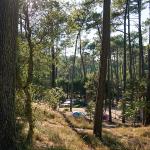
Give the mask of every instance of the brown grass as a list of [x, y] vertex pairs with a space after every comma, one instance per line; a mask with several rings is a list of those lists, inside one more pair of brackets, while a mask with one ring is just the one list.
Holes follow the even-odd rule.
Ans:
[[150, 150], [150, 127], [140, 127], [136, 128], [130, 127], [126, 128], [128, 127], [121, 127], [121, 128], [105, 129], [105, 131], [110, 133], [114, 136], [120, 140], [120, 142], [124, 144], [126, 148], [127, 147], [130, 150]]
[[78, 118], [73, 117], [73, 116], [70, 115], [66, 117], [68, 118], [68, 119], [75, 128], [89, 129], [93, 129], [93, 124], [90, 120], [90, 122], [86, 119], [82, 117]]
[[[76, 132], [72, 129], [69, 126], [68, 122], [66, 122], [65, 118], [59, 112], [55, 112], [51, 110], [47, 104], [41, 104], [33, 103], [33, 111], [35, 128], [34, 130], [33, 149], [31, 150], [150, 150], [150, 127], [141, 127], [137, 128], [129, 127], [105, 128], [103, 130], [103, 137], [102, 141], [101, 141], [94, 136], [93, 135], [92, 130], [93, 126], [90, 122], [83, 118], [75, 118], [69, 115], [66, 115], [67, 118], [72, 125], [72, 127], [77, 129], [79, 131], [77, 132]], [[28, 128], [27, 124], [25, 124], [22, 131], [23, 131], [24, 136], [27, 132], [27, 128]], [[20, 123], [23, 125], [23, 122]]]
[[[66, 150], [90, 150], [90, 144], [86, 144], [82, 138], [74, 131], [71, 129], [65, 121], [62, 115], [57, 112], [54, 112], [47, 107], [46, 108], [45, 110], [44, 106], [43, 106], [35, 104], [34, 103], [34, 107], [36, 107], [36, 110], [34, 111], [34, 115], [36, 119], [35, 121], [35, 125], [34, 144], [34, 149], [37, 150], [55, 149]], [[96, 150], [108, 150], [101, 144], [97, 146]]]

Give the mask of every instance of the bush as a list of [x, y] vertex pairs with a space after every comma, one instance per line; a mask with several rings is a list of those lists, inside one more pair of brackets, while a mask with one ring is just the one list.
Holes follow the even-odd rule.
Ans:
[[92, 120], [94, 115], [95, 105], [96, 104], [92, 101], [91, 100], [88, 104], [87, 108], [86, 109], [87, 114], [90, 118], [90, 120]]
[[65, 93], [64, 93], [62, 88], [60, 88], [56, 87], [56, 88], [49, 89], [44, 92], [45, 97], [44, 95], [45, 101], [47, 101], [49, 103], [50, 107], [54, 110], [56, 110], [59, 103], [62, 98], [65, 97]]

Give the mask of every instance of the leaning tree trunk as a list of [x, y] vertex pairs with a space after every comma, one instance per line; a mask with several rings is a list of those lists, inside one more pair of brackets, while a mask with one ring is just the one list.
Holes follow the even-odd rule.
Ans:
[[15, 93], [16, 79], [15, 81], [16, 75], [16, 47], [17, 27], [17, 14], [18, 16], [17, 7], [17, 1], [15, 0], [1, 0], [0, 3], [0, 149], [3, 150], [16, 150], [15, 139], [16, 138], [15, 131]]
[[72, 101], [73, 97], [74, 85], [73, 87], [74, 83], [74, 80], [75, 68], [76, 55], [77, 49], [77, 45], [80, 32], [80, 30], [76, 37], [75, 49], [73, 61], [72, 67], [71, 78], [71, 90], [70, 103], [70, 111], [72, 111]]
[[93, 134], [94, 132], [95, 136], [101, 138], [102, 136], [102, 127], [103, 109], [103, 105], [105, 94], [106, 83], [107, 65], [107, 60], [110, 48], [110, 6], [111, 0], [104, 0], [103, 13], [103, 27], [102, 44], [102, 50], [100, 62], [100, 71], [98, 85], [97, 97], [95, 110], [94, 123]]
[[33, 44], [31, 40], [31, 30], [29, 18], [28, 6], [29, 5], [25, 6], [24, 10], [26, 26], [26, 38], [28, 43], [29, 51], [28, 69], [27, 74], [27, 80], [24, 87], [23, 88], [24, 92], [26, 96], [25, 105], [25, 112], [29, 125], [28, 135], [27, 136], [26, 143], [30, 145], [32, 144], [33, 132], [33, 127], [32, 110], [32, 100], [31, 95], [29, 89], [32, 82], [33, 74]]

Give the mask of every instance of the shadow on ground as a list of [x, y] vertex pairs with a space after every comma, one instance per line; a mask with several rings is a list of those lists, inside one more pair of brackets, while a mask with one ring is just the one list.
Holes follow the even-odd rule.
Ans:
[[110, 150], [129, 150], [126, 146], [121, 143], [118, 138], [114, 137], [115, 136], [110, 133], [105, 131], [104, 133], [103, 131], [103, 136], [102, 143], [106, 146], [110, 148]]
[[[104, 132], [103, 135], [103, 139], [101, 140], [97, 138], [91, 133], [87, 133], [86, 130], [87, 129], [84, 129], [80, 130], [74, 127], [73, 125], [64, 113], [61, 113], [63, 116], [65, 120], [73, 131], [75, 131], [85, 143], [86, 144], [93, 149], [96, 149], [98, 147], [105, 146], [109, 148], [111, 150], [130, 150], [124, 146], [119, 140], [110, 133], [108, 132]], [[115, 127], [113, 126], [112, 126], [113, 129]], [[110, 128], [112, 127], [111, 126], [109, 127]]]

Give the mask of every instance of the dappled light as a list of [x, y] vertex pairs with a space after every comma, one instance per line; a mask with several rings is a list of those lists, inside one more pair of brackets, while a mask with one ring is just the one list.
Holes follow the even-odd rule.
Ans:
[[0, 150], [150, 150], [150, 0], [0, 0]]

